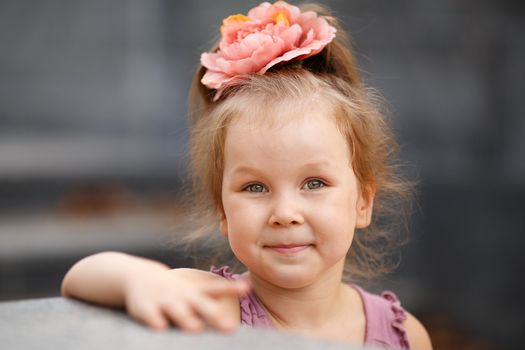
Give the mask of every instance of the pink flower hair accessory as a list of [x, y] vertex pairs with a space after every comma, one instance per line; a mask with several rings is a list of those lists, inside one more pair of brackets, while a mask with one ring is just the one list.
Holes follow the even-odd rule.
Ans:
[[214, 101], [219, 99], [225, 88], [239, 84], [251, 74], [263, 74], [270, 68], [282, 62], [299, 61], [319, 53], [335, 37], [336, 29], [328, 24], [325, 18], [319, 16], [313, 11], [301, 12], [299, 8], [282, 1], [278, 1], [273, 4], [265, 2], [250, 10], [247, 16], [240, 14], [233, 15], [223, 20], [221, 28], [221, 38], [218, 50], [214, 52], [202, 53], [201, 58], [201, 65], [208, 69], [201, 80], [202, 84], [217, 91], [214, 97]]

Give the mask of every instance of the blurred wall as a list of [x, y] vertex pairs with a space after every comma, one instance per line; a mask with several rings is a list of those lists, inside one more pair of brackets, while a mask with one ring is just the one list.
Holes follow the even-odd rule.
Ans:
[[[408, 308], [418, 315], [436, 315], [489, 343], [518, 348], [522, 344], [523, 306], [520, 293], [524, 286], [525, 259], [520, 250], [525, 241], [525, 103], [523, 98], [525, 71], [525, 6], [519, 1], [415, 1], [362, 0], [356, 1], [320, 1], [332, 8], [354, 40], [357, 57], [366, 82], [377, 88], [388, 101], [409, 173], [420, 180], [418, 208], [413, 218], [412, 239], [399, 272], [384, 284], [403, 295]], [[240, 1], [96, 0], [87, 1], [0, 0], [0, 221], [0, 244], [8, 247], [24, 232], [31, 232], [30, 244], [36, 247], [10, 261], [6, 257], [16, 249], [4, 248], [2, 288], [11, 291], [10, 298], [25, 296], [23, 289], [9, 289], [23, 259], [29, 259], [48, 236], [40, 233], [41, 222], [19, 230], [28, 217], [52, 215], [71, 192], [91, 186], [118, 185], [139, 196], [154, 193], [178, 193], [185, 177], [186, 129], [186, 96], [200, 53], [207, 50], [218, 36], [219, 22], [231, 13], [245, 13], [255, 2]], [[48, 265], [59, 264], [64, 271], [72, 257], [59, 263], [49, 254]]]

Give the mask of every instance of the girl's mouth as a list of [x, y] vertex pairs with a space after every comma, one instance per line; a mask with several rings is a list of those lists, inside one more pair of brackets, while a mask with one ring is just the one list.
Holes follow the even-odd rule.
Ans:
[[310, 244], [303, 244], [305, 245], [299, 244], [295, 244], [291, 245], [280, 245], [268, 246], [266, 247], [278, 253], [283, 254], [292, 254], [297, 253], [304, 250], [310, 246]]

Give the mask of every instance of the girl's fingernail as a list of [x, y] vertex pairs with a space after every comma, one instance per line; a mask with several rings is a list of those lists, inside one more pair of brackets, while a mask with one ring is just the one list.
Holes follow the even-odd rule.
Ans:
[[235, 327], [235, 324], [233, 322], [224, 320], [226, 321], [222, 321], [221, 325], [222, 330], [226, 332], [230, 332], [234, 331]]
[[202, 329], [202, 325], [200, 323], [196, 322], [193, 322], [189, 324], [188, 327], [191, 332], [200, 332]]
[[162, 332], [167, 330], [168, 326], [167, 324], [163, 323], [159, 323], [155, 325], [154, 324], [153, 329], [156, 331], [158, 331]]

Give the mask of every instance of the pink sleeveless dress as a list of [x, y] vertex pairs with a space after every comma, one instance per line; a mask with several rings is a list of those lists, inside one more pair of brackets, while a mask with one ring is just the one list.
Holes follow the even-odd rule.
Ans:
[[[383, 292], [381, 296], [369, 293], [356, 285], [352, 285], [361, 297], [364, 307], [366, 322], [366, 328], [364, 345], [371, 346], [375, 346], [398, 349], [410, 349], [406, 331], [402, 324], [407, 317], [405, 312], [395, 294], [389, 291]], [[241, 318], [241, 323], [251, 327], [274, 328], [273, 324], [261, 305], [256, 295], [252, 292], [240, 298]], [[217, 268], [212, 266], [210, 271], [231, 280], [243, 278], [239, 275], [233, 274], [228, 266]]]

